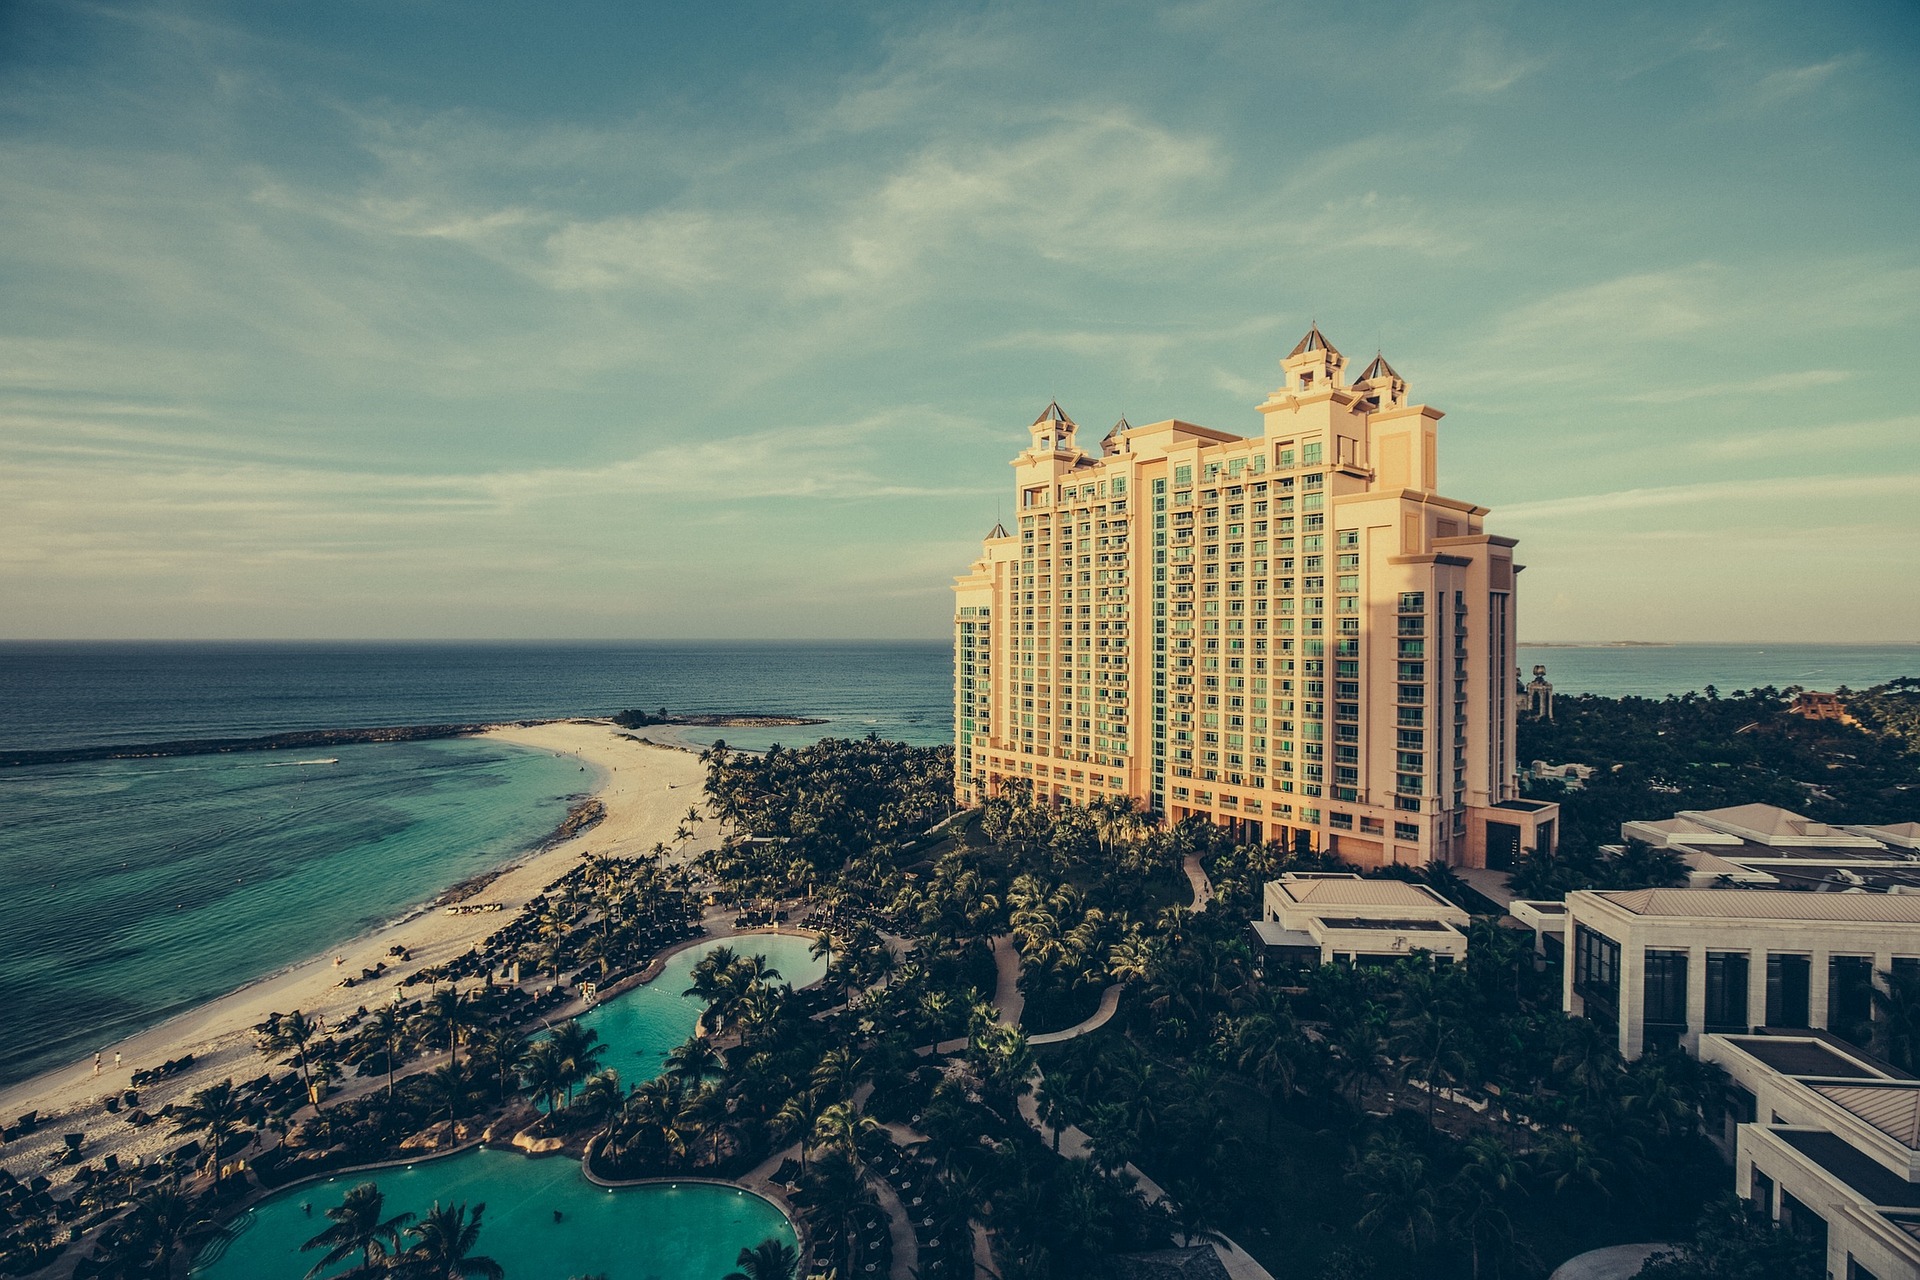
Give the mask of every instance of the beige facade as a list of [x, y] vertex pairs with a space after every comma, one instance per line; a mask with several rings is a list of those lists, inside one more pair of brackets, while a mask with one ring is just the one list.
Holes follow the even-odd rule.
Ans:
[[1254, 933], [1265, 946], [1316, 964], [1357, 963], [1405, 958], [1423, 952], [1441, 962], [1460, 962], [1466, 959], [1469, 914], [1426, 886], [1385, 878], [1367, 879], [1350, 873], [1293, 873], [1264, 884], [1262, 917]]
[[1077, 441], [1078, 426], [1055, 403], [1032, 424], [1030, 446], [1013, 460], [1016, 517], [986, 538], [980, 557], [956, 582], [956, 785], [961, 801], [975, 804], [1005, 779], [1025, 779], [1041, 797], [1084, 803], [1111, 794], [1132, 796], [1171, 822], [1199, 814], [1257, 838], [1307, 844], [1363, 866], [1402, 864], [1506, 865], [1520, 850], [1554, 843], [1557, 807], [1519, 799], [1514, 750], [1517, 697], [1514, 542], [1484, 529], [1486, 509], [1436, 492], [1439, 410], [1409, 402], [1406, 382], [1380, 357], [1349, 384], [1345, 358], [1314, 328], [1282, 363], [1286, 381], [1258, 407], [1264, 429], [1247, 438], [1173, 419], [1136, 428], [1122, 419], [1090, 454]]
[[[1758, 1027], [1824, 1029], [1857, 1041], [1865, 1036], [1873, 1015], [1871, 993], [1889, 972], [1920, 968], [1920, 894], [1681, 888], [1570, 892], [1559, 929], [1569, 956], [1564, 968], [1564, 1010], [1614, 1028], [1622, 1056], [1632, 1059], [1662, 1041], [1696, 1052], [1703, 1034], [1744, 1032]], [[1536, 931], [1552, 927], [1544, 917]]]
[[1708, 1035], [1700, 1043], [1701, 1059], [1720, 1065], [1728, 1074], [1736, 1190], [1762, 1215], [1824, 1246], [1827, 1276], [1849, 1280], [1920, 1280], [1920, 1084], [1869, 1058], [1812, 1037]]

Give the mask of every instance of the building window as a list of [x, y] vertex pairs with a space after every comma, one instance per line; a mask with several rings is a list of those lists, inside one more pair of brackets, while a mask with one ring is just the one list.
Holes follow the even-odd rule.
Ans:
[[1755, 1212], [1765, 1220], [1772, 1221], [1774, 1214], [1774, 1199], [1775, 1185], [1773, 1179], [1756, 1168], [1751, 1169], [1749, 1201]]
[[1767, 962], [1767, 1001], [1766, 1024], [1773, 1027], [1805, 1028], [1809, 1025], [1810, 958], [1806, 955], [1786, 954], [1769, 954]]
[[1791, 1193], [1782, 1189], [1780, 1196], [1780, 1222], [1782, 1227], [1816, 1248], [1820, 1257], [1824, 1257], [1828, 1238], [1828, 1225], [1824, 1218], [1810, 1210], [1807, 1206]]
[[1645, 952], [1644, 995], [1644, 1020], [1649, 1043], [1672, 1044], [1686, 1031], [1688, 956], [1687, 951], [1651, 949]]
[[1709, 952], [1706, 959], [1706, 1001], [1704, 1015], [1705, 1031], [1744, 1032], [1750, 1029], [1748, 984], [1749, 980], [1749, 955], [1743, 952]]
[[1871, 956], [1831, 956], [1829, 963], [1829, 999], [1827, 1029], [1857, 1044], [1866, 1044], [1871, 1038], [1873, 975]]
[[1576, 923], [1574, 940], [1575, 990], [1584, 999], [1588, 1018], [1617, 1027], [1619, 997], [1619, 944], [1585, 925]]
[[1846, 1274], [1847, 1280], [1878, 1280], [1877, 1275], [1859, 1263], [1850, 1252], [1847, 1256], [1847, 1269]]

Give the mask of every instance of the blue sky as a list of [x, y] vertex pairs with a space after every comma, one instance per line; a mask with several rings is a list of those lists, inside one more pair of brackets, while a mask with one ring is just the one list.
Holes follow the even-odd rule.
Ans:
[[0, 634], [18, 637], [936, 637], [947, 633], [949, 586], [995, 518], [1028, 422], [1054, 396], [1087, 428], [1176, 416], [1243, 433], [1311, 318], [1356, 360], [1381, 347], [1423, 400], [1443, 408], [1441, 490], [1494, 508], [1489, 527], [1523, 539], [1522, 638], [1896, 642], [1920, 636], [1920, 21], [1905, 3], [1553, 6], [1248, 4], [884, 6], [405, 3], [15, 4], [0, 4]]

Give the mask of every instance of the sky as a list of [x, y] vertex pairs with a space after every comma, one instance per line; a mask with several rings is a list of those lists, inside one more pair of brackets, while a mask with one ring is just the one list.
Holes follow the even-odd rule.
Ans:
[[1381, 349], [1442, 421], [1440, 490], [1491, 508], [1488, 528], [1520, 539], [1522, 640], [1911, 642], [1920, 625], [1920, 8], [1907, 3], [1637, 5], [1169, 3], [527, 5], [461, 1], [0, 4], [0, 638], [936, 638], [950, 633], [951, 586], [1010, 499], [1010, 460], [1051, 398], [1088, 430], [1175, 417], [1252, 435], [1284, 355], [1313, 321], [1359, 366]]

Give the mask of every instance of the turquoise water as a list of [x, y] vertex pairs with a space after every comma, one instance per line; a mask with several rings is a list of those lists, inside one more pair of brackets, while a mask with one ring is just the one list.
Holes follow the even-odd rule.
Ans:
[[728, 945], [741, 955], [761, 954], [796, 989], [818, 981], [825, 973], [826, 961], [809, 956], [813, 937], [778, 934], [753, 934], [689, 948], [669, 958], [658, 977], [616, 997], [582, 1016], [582, 1024], [595, 1030], [608, 1050], [600, 1065], [616, 1069], [622, 1081], [630, 1084], [658, 1077], [668, 1053], [691, 1036], [704, 1006], [699, 1000], [682, 995], [689, 984], [692, 968], [715, 946]]
[[0, 769], [0, 1001], [0, 1084], [86, 1056], [171, 1015], [389, 921], [455, 882], [511, 859], [550, 833], [564, 816], [569, 796], [593, 790], [600, 778], [575, 760], [488, 741], [464, 740]]
[[386, 1196], [385, 1212], [423, 1212], [435, 1201], [487, 1205], [476, 1251], [501, 1263], [509, 1280], [557, 1280], [603, 1272], [612, 1280], [717, 1280], [735, 1269], [738, 1251], [772, 1237], [794, 1245], [793, 1227], [777, 1207], [758, 1196], [711, 1184], [650, 1185], [609, 1190], [588, 1183], [575, 1159], [533, 1160], [517, 1153], [477, 1150], [408, 1168], [341, 1176], [326, 1183], [296, 1187], [262, 1203], [248, 1215], [249, 1222], [218, 1261], [192, 1273], [204, 1280], [299, 1280], [320, 1255], [298, 1246], [330, 1225], [323, 1215], [359, 1182], [376, 1181]]

